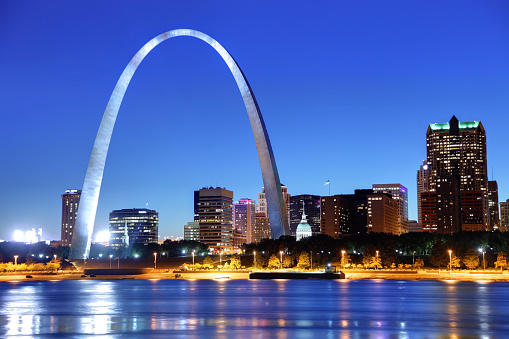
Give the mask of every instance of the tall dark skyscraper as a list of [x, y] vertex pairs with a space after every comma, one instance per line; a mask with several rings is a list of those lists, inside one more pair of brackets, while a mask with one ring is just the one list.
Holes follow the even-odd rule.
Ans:
[[454, 115], [448, 123], [429, 125], [426, 133], [427, 145], [427, 162], [429, 167], [428, 180], [428, 193], [421, 193], [421, 214], [423, 226], [423, 231], [435, 231], [439, 233], [448, 234], [463, 230], [488, 230], [488, 188], [486, 150], [486, 133], [480, 121], [468, 122], [460, 122]]
[[233, 225], [233, 192], [220, 187], [214, 188], [204, 188], [199, 190], [199, 215], [200, 241], [206, 244], [210, 247], [219, 250], [225, 250], [227, 253], [233, 251], [234, 242]]
[[308, 223], [311, 227], [312, 233], [314, 235], [321, 233], [320, 226], [320, 209], [321, 201], [320, 196], [305, 194], [290, 197], [290, 228], [292, 236], [296, 236], [296, 230], [298, 225], [301, 221], [303, 212], [303, 201], [305, 206], [305, 214], [307, 215], [307, 219]]
[[488, 181], [488, 195], [489, 217], [489, 229], [492, 230], [498, 229], [498, 227], [500, 224], [499, 203], [498, 200], [498, 185], [497, 181]]
[[112, 211], [109, 215], [109, 228], [110, 236], [109, 245], [114, 248], [119, 248], [136, 243], [141, 243], [145, 244], [158, 242], [158, 213], [154, 210], [132, 208], [134, 209], [124, 209]]
[[72, 239], [72, 235], [74, 231], [75, 221], [80, 199], [81, 194], [81, 190], [66, 190], [64, 194], [61, 195], [62, 199], [62, 207], [61, 230], [61, 241], [63, 246], [70, 246]]

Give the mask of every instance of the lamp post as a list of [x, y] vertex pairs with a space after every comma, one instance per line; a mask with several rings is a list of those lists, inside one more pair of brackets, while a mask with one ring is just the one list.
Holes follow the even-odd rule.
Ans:
[[378, 265], [378, 260], [379, 252], [380, 251], [376, 250], [376, 256], [377, 260], [375, 268], [376, 270]]
[[195, 259], [195, 251], [192, 252], [193, 264], [193, 269], [194, 271]]
[[413, 265], [415, 268], [415, 260], [414, 255], [415, 257], [415, 251], [413, 251]]
[[156, 269], [157, 261], [157, 253], [156, 252], [152, 253], [154, 254], [154, 271]]
[[253, 251], [253, 257], [254, 255], [253, 261], [253, 265], [255, 269], [256, 267], [256, 251]]
[[342, 268], [344, 268], [344, 259], [345, 251], [343, 250], [341, 251], [342, 255], [341, 264]]
[[15, 263], [15, 265], [17, 265], [17, 261], [18, 255], [14, 255]]
[[311, 251], [311, 271], [313, 268], [312, 263], [313, 265], [313, 260], [312, 255], [313, 251]]
[[281, 270], [283, 268], [282, 265], [282, 259], [283, 251], [280, 251], [280, 260]]
[[109, 256], [110, 262], [110, 270], [112, 267], [111, 260], [113, 256], [113, 255], [110, 254]]
[[483, 257], [483, 270], [485, 270], [485, 251], [481, 248], [479, 248], [479, 252], [482, 253]]
[[450, 274], [452, 274], [452, 250], [448, 250], [450, 258]]
[[220, 266], [222, 266], [222, 256], [223, 252], [221, 250], [220, 255]]

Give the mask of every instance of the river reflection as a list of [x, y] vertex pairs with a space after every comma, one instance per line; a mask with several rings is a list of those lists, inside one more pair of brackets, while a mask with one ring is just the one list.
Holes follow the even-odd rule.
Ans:
[[122, 280], [106, 281], [81, 280], [71, 281], [0, 283], [0, 336], [9, 337], [64, 334], [71, 335], [91, 334], [112, 336], [131, 335], [159, 337], [244, 337], [305, 338], [370, 338], [461, 337], [468, 336], [486, 338], [505, 336], [509, 331], [506, 317], [509, 312], [509, 283], [501, 282], [493, 283], [430, 281], [315, 281], [284, 280], [264, 281], [237, 280], [227, 281], [201, 280]]

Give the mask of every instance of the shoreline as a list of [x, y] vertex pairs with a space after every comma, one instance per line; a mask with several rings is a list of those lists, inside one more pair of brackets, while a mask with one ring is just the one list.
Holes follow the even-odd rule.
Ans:
[[[32, 281], [53, 281], [76, 280], [96, 280], [100, 281], [109, 280], [226, 280], [249, 279], [249, 272], [245, 271], [221, 271], [193, 272], [186, 271], [177, 273], [163, 272], [153, 272], [144, 274], [132, 275], [98, 275], [94, 277], [81, 277], [82, 273], [80, 272], [57, 274], [38, 273], [22, 274], [4, 273], [0, 274], [0, 282], [18, 283]], [[420, 272], [416, 273], [410, 272], [392, 272], [388, 271], [366, 272], [350, 272], [345, 269], [345, 280], [374, 280], [427, 281], [485, 281], [494, 282], [496, 281], [509, 282], [509, 274], [505, 274], [489, 272], [478, 272], [474, 273], [456, 272], [451, 273], [447, 272]], [[175, 274], [179, 274], [180, 278], [175, 278]], [[25, 278], [30, 274], [33, 278]]]

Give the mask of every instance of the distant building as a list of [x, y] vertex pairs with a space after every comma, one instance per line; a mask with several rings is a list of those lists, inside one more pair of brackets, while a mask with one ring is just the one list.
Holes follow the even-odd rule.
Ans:
[[290, 227], [291, 235], [295, 236], [297, 227], [301, 220], [302, 215], [304, 211], [303, 207], [303, 203], [304, 203], [307, 219], [312, 231], [313, 235], [321, 233], [320, 227], [321, 213], [320, 208], [321, 204], [321, 200], [320, 196], [305, 194], [300, 195], [295, 195], [290, 197], [290, 204], [289, 202], [290, 210], [290, 220]]
[[507, 231], [509, 226], [509, 199], [504, 202], [500, 202], [500, 217], [501, 217], [499, 230], [503, 231]]
[[208, 246], [217, 250], [223, 250], [227, 252], [232, 252], [234, 246], [233, 223], [233, 192], [226, 189], [217, 187], [204, 188], [199, 190], [199, 214], [200, 236], [200, 242], [207, 244]]
[[409, 233], [418, 233], [422, 232], [422, 225], [418, 222], [414, 220], [409, 220]]
[[400, 184], [374, 184], [373, 189], [375, 193], [385, 193], [389, 194], [393, 199], [397, 201], [398, 205], [398, 224], [394, 230], [393, 234], [401, 234], [408, 233], [408, 192], [407, 188]]
[[61, 195], [62, 201], [62, 207], [61, 230], [61, 242], [63, 246], [70, 246], [72, 242], [72, 235], [74, 231], [75, 222], [79, 204], [81, 194], [81, 190], [66, 190], [64, 194]]
[[[262, 193], [258, 193], [258, 202], [256, 206], [256, 213], [264, 213], [266, 217], [267, 215], [268, 217], [267, 210], [267, 203], [265, 193], [265, 189], [266, 188], [262, 187]], [[289, 213], [290, 207], [290, 199], [291, 195], [287, 193], [287, 187], [282, 184], [281, 185], [282, 193], [284, 202], [286, 207], [287, 213]], [[290, 218], [288, 214], [288, 219]]]
[[307, 219], [305, 212], [305, 204], [303, 201], [302, 206], [303, 204], [303, 209], [301, 221], [298, 225], [296, 231], [296, 240], [298, 241], [303, 239], [307, 237], [311, 237], [312, 235], [312, 231], [311, 227], [308, 222]]
[[499, 207], [498, 198], [498, 185], [497, 181], [488, 181], [488, 195], [489, 217], [489, 230], [497, 230], [500, 223]]
[[240, 199], [239, 201], [233, 204], [233, 221], [234, 229], [240, 232], [243, 236], [244, 241], [248, 243], [252, 243], [252, 234], [253, 228], [255, 221], [255, 201], [250, 199]]
[[200, 229], [198, 220], [193, 222], [188, 222], [184, 227], [184, 240], [195, 241], [200, 241]]
[[426, 192], [428, 192], [428, 182], [429, 166], [426, 160], [423, 160], [423, 164], [421, 165], [419, 170], [417, 172], [417, 194], [418, 216], [418, 223], [422, 225], [421, 206], [421, 193]]
[[158, 213], [154, 210], [132, 208], [134, 209], [124, 209], [112, 211], [109, 215], [109, 226], [110, 238], [109, 245], [114, 248], [119, 248], [136, 243], [148, 244], [158, 242]]
[[[438, 124], [430, 124], [426, 132], [428, 173], [428, 193], [421, 193], [421, 208], [423, 231], [435, 231], [444, 234], [449, 234], [463, 230], [471, 231], [488, 229], [488, 189], [486, 149], [486, 134], [481, 121], [467, 122], [460, 122], [454, 115], [448, 123]], [[431, 202], [435, 202], [434, 213], [424, 210], [424, 203], [423, 199], [427, 199], [427, 208], [432, 208]], [[424, 213], [429, 215], [425, 218]], [[433, 215], [437, 219], [432, 219]]]
[[195, 222], [199, 222], [199, 190], [195, 191], [194, 192], [194, 220]]
[[263, 239], [271, 239], [271, 233], [269, 221], [268, 217], [263, 213], [256, 213], [255, 216], [255, 223], [252, 231], [251, 238], [251, 242], [255, 243], [259, 242]]
[[401, 234], [400, 223], [400, 205], [397, 200], [387, 193], [379, 193], [368, 196], [368, 220], [367, 229], [368, 233], [389, 233], [397, 235]]
[[[339, 195], [334, 196], [327, 196], [321, 197], [321, 233], [337, 239], [342, 234], [351, 234], [348, 226], [349, 214], [349, 200]], [[366, 227], [366, 222], [364, 225], [364, 230]]]

